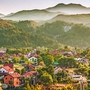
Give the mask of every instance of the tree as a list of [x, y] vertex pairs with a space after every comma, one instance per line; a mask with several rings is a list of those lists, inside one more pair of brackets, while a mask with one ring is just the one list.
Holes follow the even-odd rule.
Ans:
[[38, 66], [42, 60], [42, 57], [41, 56], [37, 56], [37, 60]]
[[76, 60], [73, 59], [75, 58], [69, 57], [70, 58], [66, 57], [62, 57], [64, 58], [61, 58], [57, 61], [59, 62], [59, 66], [64, 67], [69, 67], [70, 68], [77, 67], [78, 63]]
[[88, 67], [84, 65], [80, 65], [75, 71], [77, 73], [82, 74], [86, 76], [88, 76], [89, 72], [88, 73], [89, 68]]
[[32, 90], [28, 82], [26, 86], [24, 89], [25, 90]]
[[53, 80], [51, 75], [46, 72], [42, 74], [40, 78], [40, 79], [45, 85], [49, 85], [53, 83]]
[[54, 74], [54, 69], [53, 65], [49, 65], [47, 68], [47, 71], [53, 78]]
[[50, 55], [45, 55], [43, 59], [46, 66], [52, 65], [54, 61], [54, 57]]
[[24, 74], [26, 71], [26, 69], [24, 68], [22, 69], [21, 70], [21, 74]]
[[15, 57], [11, 60], [15, 63], [19, 63], [20, 59], [19, 57]]

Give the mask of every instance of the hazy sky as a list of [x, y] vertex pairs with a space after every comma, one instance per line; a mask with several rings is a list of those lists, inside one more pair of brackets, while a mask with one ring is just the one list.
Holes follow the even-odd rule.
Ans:
[[13, 13], [21, 10], [25, 10], [38, 9], [42, 9], [52, 6], [54, 6], [59, 3], [66, 3], [64, 4], [73, 3], [81, 4], [85, 6], [90, 7], [90, 0], [0, 0], [0, 13], [7, 14]]

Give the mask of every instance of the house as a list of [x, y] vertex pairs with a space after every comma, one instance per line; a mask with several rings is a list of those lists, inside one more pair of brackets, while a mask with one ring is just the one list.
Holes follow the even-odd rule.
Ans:
[[71, 77], [76, 81], [81, 81], [82, 79], [82, 75], [72, 75]]
[[6, 75], [4, 78], [4, 84], [7, 84], [9, 86], [16, 86], [14, 87], [20, 86], [21, 83], [20, 80], [21, 75], [18, 73], [13, 73]]
[[81, 81], [79, 82], [83, 81], [81, 82], [87, 82], [87, 81], [86, 77], [84, 77], [81, 75], [72, 75], [71, 77], [76, 81]]
[[25, 64], [24, 67], [26, 70], [27, 71], [31, 71], [35, 70], [35, 66], [31, 64]]
[[37, 52], [31, 52], [30, 57], [36, 57], [39, 56], [35, 53]]
[[60, 71], [62, 71], [62, 68], [60, 67], [55, 67], [54, 70], [54, 74], [56, 74]]
[[61, 53], [60, 52], [59, 50], [55, 50], [48, 53], [53, 56]]
[[63, 52], [63, 55], [68, 57], [73, 56], [73, 53], [71, 52]]
[[36, 66], [37, 62], [37, 58], [36, 57], [33, 57], [29, 58], [29, 61], [32, 61]]
[[27, 73], [23, 74], [23, 77], [30, 78], [28, 77], [33, 77], [37, 75], [37, 72], [35, 71], [31, 71], [29, 72], [25, 72]]
[[8, 73], [11, 74], [9, 73], [14, 73], [13, 69], [12, 69], [8, 66], [2, 66], [4, 67], [0, 68], [0, 74], [3, 73]]
[[22, 76], [26, 78], [31, 78], [29, 82], [31, 85], [35, 85], [36, 81], [36, 77], [37, 73], [36, 71], [31, 71], [26, 73]]
[[14, 66], [14, 64], [12, 63], [7, 64], [9, 63], [7, 63], [2, 66], [9, 66], [12, 70]]

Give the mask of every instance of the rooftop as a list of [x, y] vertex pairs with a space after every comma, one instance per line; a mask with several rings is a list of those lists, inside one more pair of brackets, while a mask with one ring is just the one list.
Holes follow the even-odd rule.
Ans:
[[9, 72], [14, 72], [13, 69], [12, 69], [8, 66], [3, 66], [4, 69]]
[[8, 75], [11, 75], [13, 77], [20, 77], [22, 76], [18, 73], [16, 72]]
[[22, 76], [29, 78], [27, 77], [34, 76], [38, 73], [35, 71], [31, 71], [26, 73]]

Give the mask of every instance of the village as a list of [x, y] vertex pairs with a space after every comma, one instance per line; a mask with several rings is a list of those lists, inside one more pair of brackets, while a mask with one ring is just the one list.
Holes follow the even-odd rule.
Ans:
[[[77, 50], [77, 51], [71, 49], [67, 47], [64, 47], [64, 49], [57, 49], [53, 50], [45, 49], [40, 49], [29, 50], [21, 52], [19, 50], [15, 49], [16, 50], [10, 49], [12, 50], [1, 48], [0, 51], [0, 90], [35, 90], [33, 89], [28, 89], [27, 85], [35, 87], [36, 86], [40, 87], [41, 89], [34, 89], [37, 90], [42, 90], [43, 87], [46, 90], [64, 90], [61, 88], [68, 88], [72, 87], [74, 89], [66, 89], [69, 90], [90, 90], [85, 88], [89, 87], [90, 68], [89, 67], [90, 61], [88, 55], [89, 57], [89, 53], [87, 53], [84, 51]], [[87, 52], [89, 52], [88, 49]], [[25, 87], [26, 89], [23, 88]]]

